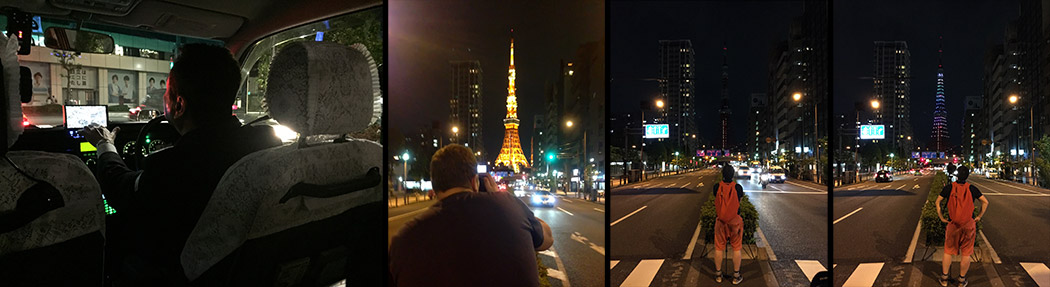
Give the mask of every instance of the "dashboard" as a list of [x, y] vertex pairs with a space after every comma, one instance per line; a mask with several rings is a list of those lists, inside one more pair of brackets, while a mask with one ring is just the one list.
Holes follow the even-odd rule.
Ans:
[[[97, 151], [93, 144], [89, 143], [73, 129], [60, 128], [40, 129], [28, 127], [25, 131], [12, 146], [10, 150], [29, 150], [72, 154], [78, 156], [94, 173], [96, 169]], [[115, 144], [121, 157], [131, 166], [135, 164], [133, 156], [143, 154], [148, 155], [165, 148], [172, 146], [179, 139], [179, 135], [172, 125], [162, 124], [154, 126], [146, 138], [140, 149], [136, 150], [133, 147], [140, 130], [144, 127], [145, 123], [111, 124], [107, 127], [111, 129], [118, 126], [122, 129], [116, 134]]]

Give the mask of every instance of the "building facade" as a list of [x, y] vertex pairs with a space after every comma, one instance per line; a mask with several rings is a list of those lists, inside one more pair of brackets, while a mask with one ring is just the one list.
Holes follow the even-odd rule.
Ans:
[[660, 50], [660, 86], [661, 96], [665, 104], [659, 111], [660, 117], [657, 122], [669, 124], [669, 138], [676, 150], [687, 151], [697, 150], [692, 135], [697, 134], [694, 94], [694, 51], [690, 40], [659, 40]]
[[484, 156], [483, 147], [483, 135], [482, 120], [483, 116], [482, 85], [483, 74], [479, 61], [450, 61], [451, 74], [450, 97], [449, 103], [450, 107], [450, 113], [449, 124], [456, 130], [451, 132], [451, 142], [460, 143], [470, 148]]
[[879, 108], [874, 110], [874, 123], [884, 125], [886, 129], [885, 139], [900, 152], [911, 151], [914, 145], [908, 138], [914, 136], [910, 121], [911, 100], [910, 96], [911, 80], [911, 55], [906, 42], [902, 41], [874, 41], [873, 78], [874, 89], [873, 100], [879, 101]]

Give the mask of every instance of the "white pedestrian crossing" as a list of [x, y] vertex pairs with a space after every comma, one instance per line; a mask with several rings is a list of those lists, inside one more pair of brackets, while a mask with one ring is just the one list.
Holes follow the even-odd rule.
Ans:
[[827, 269], [817, 260], [795, 260], [795, 262], [799, 267], [805, 275], [808, 280], [812, 280], [815, 276], [818, 273]]
[[1045, 264], [1041, 263], [1027, 263], [1023, 262], [1019, 264], [1022, 266], [1022, 267], [1036, 283], [1040, 287], [1050, 287], [1050, 269]]
[[649, 287], [664, 261], [664, 259], [651, 259], [649, 260], [642, 260], [634, 269], [620, 286], [623, 287]]
[[858, 266], [848, 278], [842, 287], [870, 287], [874, 285], [875, 281], [882, 269], [885, 263], [881, 262], [877, 263], [860, 263]]

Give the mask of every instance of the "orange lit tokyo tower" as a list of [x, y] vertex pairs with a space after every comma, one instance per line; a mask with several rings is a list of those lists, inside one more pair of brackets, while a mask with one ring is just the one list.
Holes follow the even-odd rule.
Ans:
[[519, 138], [519, 120], [517, 116], [517, 107], [515, 81], [516, 74], [514, 64], [514, 53], [513, 38], [512, 36], [510, 50], [510, 63], [508, 77], [509, 83], [507, 101], [507, 117], [504, 119], [505, 133], [502, 146], [495, 164], [497, 166], [509, 167], [516, 173], [520, 173], [522, 168], [529, 168], [529, 163], [523, 153]]

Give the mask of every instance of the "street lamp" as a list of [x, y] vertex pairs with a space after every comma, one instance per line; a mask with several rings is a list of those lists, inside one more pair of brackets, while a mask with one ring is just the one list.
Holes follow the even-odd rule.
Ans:
[[573, 126], [573, 122], [570, 120], [568, 121], [566, 121], [566, 126], [570, 128]]
[[656, 105], [657, 107], [662, 109], [663, 108], [665, 104], [663, 100], [659, 99], [657, 100], [656, 101]]
[[[1015, 110], [1017, 108], [1017, 104], [1021, 98], [1016, 94], [1011, 94], [1008, 99], [1009, 103], [1014, 106]], [[1028, 155], [1032, 158], [1035, 154], [1034, 143], [1034, 130], [1029, 130], [1030, 136], [1032, 152]], [[1029, 164], [1028, 176], [1033, 179], [1033, 184], [1037, 185], [1036, 179], [1032, 174], [1034, 171], [1033, 161], [1029, 160], [1030, 166]], [[1030, 117], [1029, 115], [1030, 123], [1029, 129], [1034, 128], [1034, 118], [1033, 105], [1029, 105], [1030, 107]], [[1020, 153], [1023, 155], [1023, 149]], [[1017, 142], [1020, 142], [1019, 138]], [[1020, 135], [1017, 136], [1020, 137]]]
[[402, 155], [402, 159], [404, 167], [404, 179], [402, 182], [402, 188], [407, 191], [407, 188], [405, 184], [408, 180], [407, 169], [407, 163], [410, 157], [408, 151], [405, 151]]
[[458, 143], [458, 133], [459, 129], [458, 126], [453, 126], [451, 129], [451, 130], [455, 137], [455, 143]]
[[797, 92], [793, 94], [793, 100], [797, 102], [801, 100], [802, 94]]
[[872, 108], [875, 109], [879, 109], [880, 105], [880, 102], [878, 100], [872, 99], [870, 103]]
[[[580, 166], [584, 166], [588, 163], [586, 163], [587, 152], [586, 154], [587, 130], [582, 130], [583, 134], [582, 141], [580, 149], [580, 155], [578, 159], [580, 160]], [[587, 191], [587, 187], [586, 180], [582, 180], [581, 184], [583, 187], [585, 194], [590, 194]], [[567, 119], [566, 124], [567, 128], [572, 128], [574, 125], [573, 121]], [[662, 106], [662, 102], [658, 101], [658, 105]], [[590, 199], [595, 202], [596, 198], [593, 197]]]

